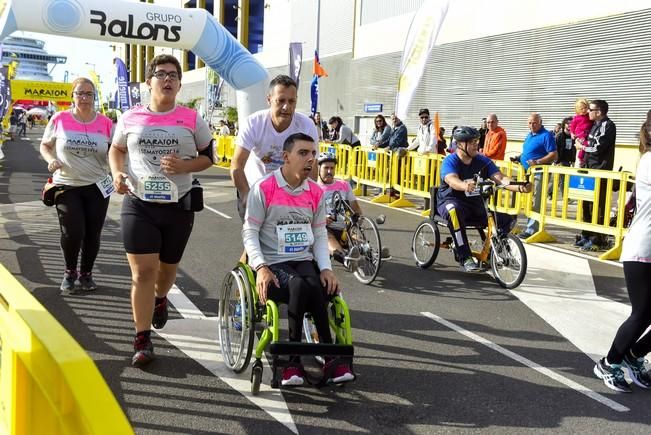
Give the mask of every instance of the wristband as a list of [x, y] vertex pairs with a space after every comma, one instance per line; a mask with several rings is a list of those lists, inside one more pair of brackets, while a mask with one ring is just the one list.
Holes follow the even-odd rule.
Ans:
[[263, 263], [259, 265], [255, 268], [256, 273], [257, 272], [262, 268], [267, 267], [269, 266], [265, 263]]

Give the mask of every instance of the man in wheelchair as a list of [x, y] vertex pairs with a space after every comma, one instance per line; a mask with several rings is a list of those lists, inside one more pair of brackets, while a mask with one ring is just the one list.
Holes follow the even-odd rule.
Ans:
[[[333, 259], [345, 265], [349, 262], [358, 260], [360, 257], [359, 249], [353, 245], [349, 247], [346, 241], [344, 241], [342, 236], [346, 228], [346, 217], [336, 210], [333, 199], [335, 192], [338, 192], [342, 199], [348, 203], [354, 213], [353, 219], [358, 219], [363, 213], [358, 201], [348, 182], [334, 178], [337, 163], [337, 159], [335, 155], [329, 152], [324, 152], [319, 155], [318, 161], [319, 169], [319, 178], [318, 182], [324, 193], [326, 212], [328, 243], [329, 250]], [[381, 256], [383, 260], [391, 258], [388, 248], [384, 247], [381, 250]]]
[[[446, 220], [451, 234], [453, 238], [457, 256], [463, 269], [468, 272], [475, 272], [480, 270], [471, 253], [466, 233], [466, 226], [486, 227], [488, 223], [483, 201], [477, 188], [477, 176], [481, 179], [490, 179], [498, 184], [505, 185], [506, 189], [517, 192], [531, 192], [531, 185], [509, 185], [510, 179], [503, 175], [491, 159], [479, 153], [479, 131], [472, 127], [462, 126], [455, 131], [453, 138], [457, 142], [457, 147], [454, 153], [449, 155], [443, 160], [441, 168], [441, 184], [438, 190], [437, 199], [437, 213]], [[502, 234], [508, 234], [514, 226], [516, 217], [502, 213], [497, 213], [497, 223], [498, 231]]]
[[[308, 178], [317, 160], [314, 139], [304, 133], [294, 133], [287, 138], [283, 146], [283, 165], [254, 184], [248, 196], [245, 218], [242, 235], [250, 266], [257, 272], [256, 287], [260, 302], [264, 304], [268, 299], [288, 304], [289, 341], [301, 342], [303, 317], [306, 312], [311, 312], [321, 343], [333, 343], [328, 321], [327, 305], [330, 298], [339, 293], [339, 284], [332, 271], [327, 241], [325, 204], [322, 191], [318, 184]], [[281, 385], [286, 386], [302, 385], [304, 381], [304, 371], [298, 356], [292, 356], [290, 365], [283, 370]], [[354, 376], [348, 364], [339, 364], [333, 369], [329, 366], [335, 360], [326, 360], [323, 373], [332, 373], [330, 382], [339, 383], [353, 380]]]

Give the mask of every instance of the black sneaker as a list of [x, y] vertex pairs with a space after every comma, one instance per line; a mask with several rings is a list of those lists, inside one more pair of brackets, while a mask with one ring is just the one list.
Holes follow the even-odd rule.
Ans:
[[78, 277], [77, 271], [73, 270], [65, 270], [63, 278], [60, 288], [63, 294], [73, 294], [75, 291], [75, 283]]
[[156, 298], [157, 300], [154, 309], [152, 320], [152, 326], [156, 329], [162, 329], [165, 325], [168, 319], [167, 296], [162, 298]]
[[621, 365], [617, 364], [606, 365], [604, 357], [595, 364], [593, 371], [596, 376], [603, 381], [606, 386], [611, 389], [620, 392], [624, 392], [629, 393], [633, 391], [625, 379], [624, 372]]
[[92, 278], [92, 273], [81, 273], [78, 278], [80, 286], [80, 289], [85, 292], [97, 290], [97, 286], [96, 284]]
[[135, 352], [132, 358], [132, 366], [137, 367], [142, 367], [146, 365], [152, 361], [154, 357], [153, 345], [150, 338], [142, 335], [137, 335], [134, 341], [134, 350]]
[[638, 358], [636, 359], [631, 357], [627, 354], [623, 360], [622, 366], [627, 370], [632, 381], [638, 386], [645, 389], [651, 389], [651, 376], [648, 370], [645, 366], [645, 358]]

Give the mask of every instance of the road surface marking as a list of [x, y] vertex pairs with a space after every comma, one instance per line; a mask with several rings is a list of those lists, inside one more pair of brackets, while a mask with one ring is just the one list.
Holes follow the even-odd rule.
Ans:
[[570, 388], [618, 412], [628, 412], [630, 409], [600, 394], [595, 392], [568, 378], [536, 363], [528, 359], [463, 328], [432, 313], [428, 312], [421, 312], [420, 314], [437, 322], [471, 339], [488, 347], [493, 350], [498, 352]]
[[213, 208], [209, 206], [205, 205], [204, 206], [205, 208], [209, 210], [218, 215], [227, 219], [232, 219], [232, 217]]

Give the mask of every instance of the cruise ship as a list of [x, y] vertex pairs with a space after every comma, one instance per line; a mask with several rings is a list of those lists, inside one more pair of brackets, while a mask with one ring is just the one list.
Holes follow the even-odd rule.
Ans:
[[49, 82], [53, 81], [48, 69], [49, 64], [64, 64], [67, 60], [67, 56], [53, 55], [49, 54], [44, 50], [45, 41], [30, 38], [13, 36], [5, 38], [2, 42], [2, 64], [6, 65], [14, 59], [13, 55], [15, 55], [19, 61], [16, 78], [18, 80], [44, 81]]

